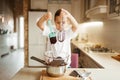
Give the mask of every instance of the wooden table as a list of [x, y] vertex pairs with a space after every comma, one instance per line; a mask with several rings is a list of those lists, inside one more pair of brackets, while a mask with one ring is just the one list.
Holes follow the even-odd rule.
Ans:
[[14, 80], [40, 80], [40, 74], [41, 70], [45, 69], [43, 68], [23, 68], [11, 79]]
[[[41, 72], [47, 70], [44, 68], [23, 68], [11, 79], [14, 80], [40, 80], [40, 76]], [[78, 69], [73, 69], [71, 68], [67, 69], [67, 70], [64, 76], [63, 76], [59, 78], [52, 78], [47, 75], [47, 77], [45, 73], [44, 78], [43, 80], [48, 80], [46, 79], [53, 80], [62, 80], [60, 79], [65, 80], [67, 79], [68, 80], [68, 79], [71, 80], [78, 80], [80, 79], [75, 77], [69, 76], [69, 73], [73, 71], [73, 70], [77, 70]], [[79, 70], [84, 71], [83, 69], [78, 70], [81, 71]], [[88, 80], [90, 80], [89, 78]]]

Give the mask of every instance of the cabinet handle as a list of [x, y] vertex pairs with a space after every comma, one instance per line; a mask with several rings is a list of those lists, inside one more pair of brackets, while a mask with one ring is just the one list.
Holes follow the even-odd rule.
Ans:
[[3, 54], [2, 53], [1, 58], [3, 58], [8, 55], [9, 55], [9, 52]]

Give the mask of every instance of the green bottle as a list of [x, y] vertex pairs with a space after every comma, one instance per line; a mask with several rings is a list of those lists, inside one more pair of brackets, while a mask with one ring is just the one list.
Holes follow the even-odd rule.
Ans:
[[50, 31], [49, 36], [51, 44], [55, 44], [57, 40], [56, 39], [56, 34], [53, 29], [52, 21], [50, 19], [47, 21], [48, 27], [49, 25]]

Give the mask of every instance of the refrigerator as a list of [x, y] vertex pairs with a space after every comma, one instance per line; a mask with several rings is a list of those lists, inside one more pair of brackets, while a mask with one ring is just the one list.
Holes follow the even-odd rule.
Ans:
[[28, 14], [28, 38], [29, 36], [28, 40], [29, 38], [28, 42], [29, 41], [28, 45], [29, 43], [28, 48], [29, 46], [28, 51], [28, 57], [29, 55], [28, 59], [29, 57], [28, 61], [28, 65], [31, 66], [45, 66], [43, 64], [38, 62], [31, 59], [31, 56], [34, 56], [44, 60], [44, 54], [46, 50], [46, 46], [47, 42], [46, 44], [47, 40], [46, 42], [46, 36], [45, 38], [42, 34], [42, 31], [40, 29], [36, 24], [37, 20], [43, 15], [47, 12], [35, 11], [29, 11]]

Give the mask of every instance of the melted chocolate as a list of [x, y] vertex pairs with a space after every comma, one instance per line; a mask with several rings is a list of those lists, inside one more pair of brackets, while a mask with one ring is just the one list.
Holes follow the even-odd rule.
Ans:
[[56, 37], [51, 37], [50, 40], [51, 44], [55, 44], [57, 41]]
[[48, 64], [51, 66], [60, 67], [58, 66], [63, 66], [67, 65], [62, 58], [59, 57], [57, 58]]

